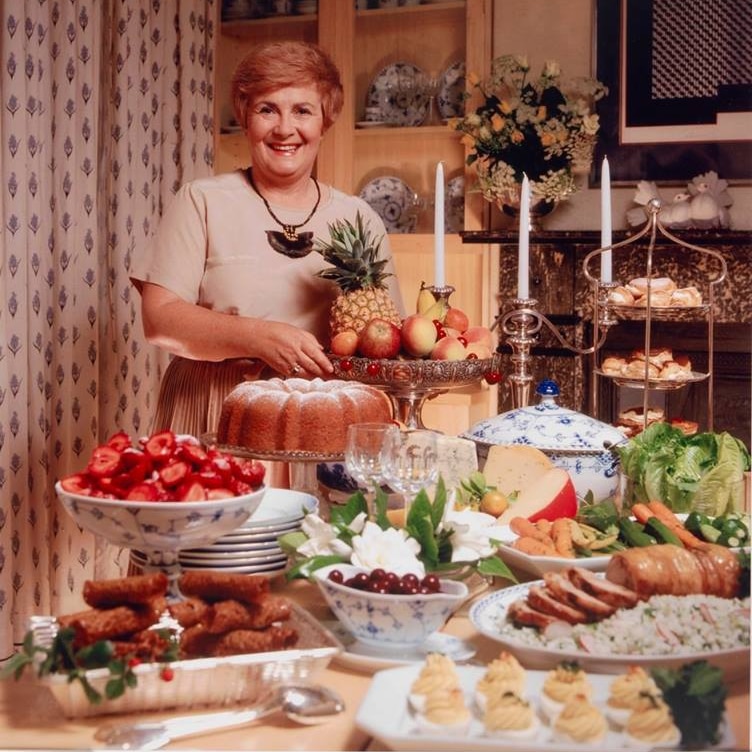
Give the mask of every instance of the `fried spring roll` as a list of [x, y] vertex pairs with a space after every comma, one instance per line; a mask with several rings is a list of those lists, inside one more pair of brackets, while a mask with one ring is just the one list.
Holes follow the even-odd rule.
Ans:
[[263, 629], [270, 626], [275, 622], [284, 621], [290, 618], [291, 610], [287, 600], [281, 597], [267, 596], [256, 603], [249, 604], [234, 600], [219, 601], [208, 608], [205, 621], [208, 633], [219, 634], [239, 629]]
[[135, 605], [144, 604], [156, 597], [165, 595], [168, 583], [167, 576], [162, 572], [154, 572], [147, 574], [99, 581], [89, 580], [85, 581], [83, 589], [83, 598], [86, 604], [94, 608], [106, 608], [123, 605]]
[[218, 637], [211, 654], [213, 656], [218, 657], [248, 653], [256, 653], [280, 650], [289, 648], [295, 645], [298, 639], [298, 633], [294, 628], [287, 626], [273, 626], [261, 631], [240, 629], [228, 632]]
[[74, 615], [69, 624], [75, 631], [74, 645], [79, 647], [91, 644], [100, 640], [113, 639], [130, 635], [136, 632], [146, 629], [157, 621], [159, 616], [149, 605], [144, 606], [120, 606], [105, 610], [94, 609]]
[[206, 620], [210, 610], [210, 606], [204, 601], [198, 598], [191, 597], [179, 602], [170, 604], [168, 609], [173, 618], [175, 618], [182, 627], [187, 628]]
[[232, 599], [253, 604], [269, 592], [269, 579], [264, 577], [240, 574], [205, 571], [189, 571], [182, 574], [179, 581], [179, 588], [184, 596], [196, 596], [211, 603], [219, 601]]

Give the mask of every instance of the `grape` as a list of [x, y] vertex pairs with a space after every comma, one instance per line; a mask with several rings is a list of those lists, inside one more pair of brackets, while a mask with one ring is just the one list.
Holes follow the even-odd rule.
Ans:
[[436, 593], [440, 591], [440, 582], [438, 577], [434, 574], [428, 574], [423, 577], [421, 582], [421, 586], [426, 588], [429, 593]]

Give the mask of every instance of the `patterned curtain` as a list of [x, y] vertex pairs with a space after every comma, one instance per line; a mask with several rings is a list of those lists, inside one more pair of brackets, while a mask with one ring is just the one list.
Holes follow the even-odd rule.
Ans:
[[65, 613], [81, 607], [80, 594], [84, 579], [120, 575], [127, 565], [126, 554], [81, 530], [69, 519], [54, 495], [54, 480], [81, 468], [94, 447], [119, 428], [136, 437], [148, 431], [165, 356], [144, 342], [137, 296], [128, 279], [132, 253], [154, 231], [163, 206], [182, 182], [212, 172], [213, 40], [216, 0], [4, 0], [0, 36], [2, 111], [0, 115], [0, 246], [0, 659], [7, 657], [22, 638], [27, 617], [35, 613]]

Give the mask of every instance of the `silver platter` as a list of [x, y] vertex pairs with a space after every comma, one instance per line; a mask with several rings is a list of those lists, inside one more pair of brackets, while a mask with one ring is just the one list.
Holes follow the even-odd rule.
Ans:
[[334, 369], [334, 376], [339, 379], [356, 381], [375, 386], [397, 393], [401, 390], [425, 390], [429, 391], [455, 388], [472, 384], [479, 381], [500, 369], [500, 357], [495, 355], [485, 359], [445, 360], [415, 359], [372, 359], [356, 357], [344, 357], [330, 356]]

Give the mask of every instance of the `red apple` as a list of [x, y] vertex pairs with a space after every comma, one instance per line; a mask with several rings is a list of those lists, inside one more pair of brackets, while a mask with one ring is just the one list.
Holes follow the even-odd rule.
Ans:
[[455, 329], [459, 332], [462, 333], [469, 327], [469, 319], [465, 312], [458, 308], [454, 307], [449, 307], [444, 318], [444, 322], [445, 326]]
[[388, 359], [396, 357], [400, 350], [401, 344], [400, 328], [390, 322], [380, 318], [373, 318], [365, 327], [360, 334], [358, 342], [358, 353], [363, 357], [375, 359]]
[[466, 350], [464, 345], [455, 337], [449, 336], [445, 336], [437, 341], [430, 354], [430, 358], [434, 360], [464, 360], [466, 356]]
[[437, 329], [433, 321], [426, 316], [418, 313], [407, 316], [404, 320], [401, 327], [402, 345], [403, 350], [414, 357], [423, 357], [429, 355], [437, 340]]
[[489, 349], [493, 350], [493, 336], [491, 331], [488, 327], [482, 326], [470, 326], [462, 333], [469, 345], [474, 342], [485, 344]]
[[331, 340], [330, 347], [332, 353], [339, 356], [350, 356], [356, 353], [358, 342], [358, 334], [353, 330], [344, 330], [335, 335]]
[[561, 517], [575, 517], [577, 510], [577, 500], [575, 488], [568, 472], [561, 468], [553, 468], [546, 471], [534, 481], [520, 491], [516, 499], [512, 501], [509, 507], [499, 519], [499, 524], [509, 524], [509, 520], [513, 517], [524, 517], [533, 522], [541, 519], [554, 520]]

